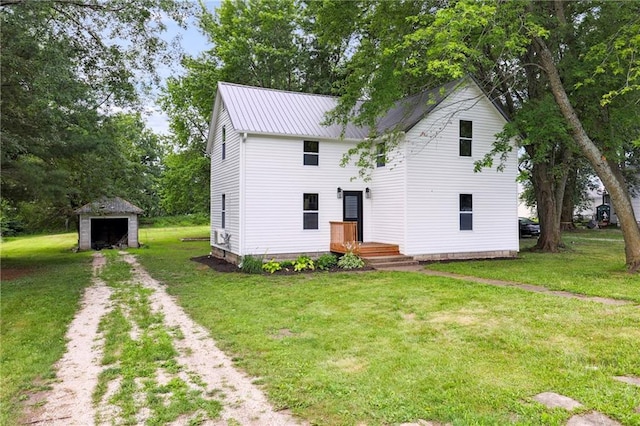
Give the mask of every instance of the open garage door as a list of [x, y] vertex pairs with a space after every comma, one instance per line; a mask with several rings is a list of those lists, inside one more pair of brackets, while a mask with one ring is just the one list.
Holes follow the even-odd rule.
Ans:
[[100, 250], [104, 248], [110, 248], [114, 246], [128, 246], [128, 231], [129, 227], [127, 218], [91, 218], [91, 247], [96, 250]]

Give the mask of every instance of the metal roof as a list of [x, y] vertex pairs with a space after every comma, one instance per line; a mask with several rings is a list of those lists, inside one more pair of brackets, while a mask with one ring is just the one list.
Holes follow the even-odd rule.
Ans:
[[459, 79], [433, 89], [427, 90], [405, 98], [397, 102], [377, 124], [377, 129], [380, 133], [397, 130], [404, 131], [408, 131], [437, 106], [443, 100], [457, 88], [459, 87], [462, 81]]
[[93, 214], [102, 215], [120, 213], [133, 213], [140, 214], [144, 212], [143, 210], [129, 202], [121, 198], [117, 197], [112, 198], [102, 197], [101, 199], [87, 204], [75, 210], [75, 214]]
[[[327, 126], [322, 124], [325, 120], [325, 114], [336, 107], [338, 98], [328, 96], [285, 91], [220, 82], [218, 86], [218, 94], [223, 100], [231, 119], [234, 129], [239, 132], [315, 137], [324, 138], [341, 138], [342, 126], [335, 124]], [[345, 130], [344, 137], [348, 139], [365, 139], [369, 133], [368, 128], [359, 127], [349, 124]]]
[[[227, 109], [234, 129], [241, 133], [263, 134], [319, 138], [362, 140], [370, 136], [370, 128], [348, 124], [344, 130], [340, 124], [322, 125], [328, 113], [338, 105], [339, 98], [330, 96], [278, 90], [223, 82], [219, 82], [211, 123], [207, 152], [209, 152], [213, 141], [211, 131], [215, 128], [218, 112], [222, 105]], [[476, 82], [472, 79], [462, 78], [433, 89], [425, 91], [398, 101], [376, 125], [377, 133], [383, 133], [389, 131], [408, 131], [450, 94], [466, 82]]]

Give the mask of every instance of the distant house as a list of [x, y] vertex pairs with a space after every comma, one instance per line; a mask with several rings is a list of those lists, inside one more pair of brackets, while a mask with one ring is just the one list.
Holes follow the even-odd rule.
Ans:
[[143, 213], [142, 209], [119, 197], [113, 198], [104, 198], [85, 205], [75, 211], [79, 216], [79, 240], [78, 245], [80, 250], [100, 249], [110, 247], [139, 247], [138, 228], [138, 215]]
[[[577, 210], [576, 214], [585, 219], [593, 219], [602, 222], [602, 215], [605, 211], [609, 216], [607, 221], [612, 224], [618, 224], [618, 220], [617, 215], [611, 201], [610, 197], [603, 185], [600, 188], [594, 189], [588, 191], [588, 200], [585, 206]], [[635, 188], [635, 190], [631, 192], [631, 203], [635, 216], [637, 222], [640, 223], [640, 188]], [[609, 206], [606, 208], [602, 208], [605, 206]]]
[[[325, 114], [336, 106], [337, 98], [325, 96], [219, 83], [209, 130], [207, 152], [211, 158], [211, 248], [214, 255], [237, 261], [244, 255], [265, 255], [269, 258], [291, 258], [303, 253], [316, 254], [332, 251], [343, 252], [357, 239], [362, 255], [380, 255], [400, 252], [420, 260], [459, 258], [515, 257], [519, 248], [518, 233], [517, 160], [515, 151], [509, 156], [503, 173], [493, 169], [474, 174], [474, 163], [486, 154], [507, 120], [471, 78], [466, 78], [399, 101], [378, 124], [378, 131], [398, 130], [400, 143], [385, 156], [380, 155], [370, 181], [357, 180], [358, 170], [355, 166], [340, 167], [340, 160], [345, 152], [370, 135], [369, 129], [348, 125], [344, 130], [338, 125], [323, 126]], [[381, 153], [387, 149], [380, 140], [373, 147]]]

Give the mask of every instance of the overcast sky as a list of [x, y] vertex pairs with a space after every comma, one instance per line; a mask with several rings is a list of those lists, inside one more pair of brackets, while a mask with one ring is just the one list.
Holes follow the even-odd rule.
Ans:
[[[187, 29], [180, 28], [174, 21], [168, 21], [166, 25], [165, 40], [170, 41], [179, 36], [181, 39], [180, 43], [185, 53], [195, 57], [201, 52], [211, 48], [207, 39], [200, 31], [194, 19], [189, 24]], [[146, 119], [148, 127], [156, 133], [167, 134], [169, 130], [168, 118], [156, 104], [150, 104], [147, 110], [148, 115]], [[175, 64], [171, 68], [164, 66], [159, 69], [159, 72], [163, 78], [179, 75], [184, 72], [179, 63], [179, 58], [176, 58]], [[220, 4], [220, 0], [208, 0], [203, 2], [212, 13]]]

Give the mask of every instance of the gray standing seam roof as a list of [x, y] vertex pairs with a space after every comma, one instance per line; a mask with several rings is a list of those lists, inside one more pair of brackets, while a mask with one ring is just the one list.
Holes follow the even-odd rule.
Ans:
[[[337, 106], [338, 97], [310, 94], [255, 87], [223, 82], [218, 82], [218, 91], [229, 113], [234, 129], [239, 132], [337, 139], [341, 137], [359, 140], [369, 137], [370, 133], [369, 128], [348, 124], [342, 135], [342, 125], [334, 124], [327, 126], [322, 124], [325, 120], [326, 114]], [[456, 80], [434, 89], [422, 92], [398, 101], [377, 124], [377, 131], [381, 133], [391, 130], [408, 130], [433, 109], [445, 98], [456, 89], [462, 80]]]
[[[229, 113], [234, 129], [239, 132], [257, 133], [328, 138], [339, 138], [343, 128], [337, 124], [328, 126], [322, 125], [326, 113], [337, 106], [337, 98], [328, 96], [284, 91], [220, 82], [218, 86], [218, 92], [221, 96]], [[367, 128], [348, 125], [343, 136], [350, 139], [365, 139], [369, 133]]]

